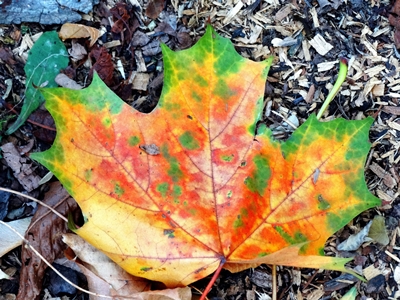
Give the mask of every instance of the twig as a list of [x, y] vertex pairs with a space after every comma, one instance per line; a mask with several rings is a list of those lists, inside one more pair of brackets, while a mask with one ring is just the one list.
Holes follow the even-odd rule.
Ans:
[[272, 300], [277, 300], [277, 269], [276, 265], [272, 265]]
[[24, 194], [13, 190], [1, 187], [0, 186], [0, 191], [4, 191], [10, 193], [15, 194], [20, 196], [31, 200], [38, 203], [43, 206], [49, 209], [50, 210], [67, 223], [68, 221], [66, 217], [65, 217], [52, 207], [39, 200], [35, 198]]

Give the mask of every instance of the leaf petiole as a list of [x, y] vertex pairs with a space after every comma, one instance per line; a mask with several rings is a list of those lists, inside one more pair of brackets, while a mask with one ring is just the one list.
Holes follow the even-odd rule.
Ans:
[[330, 103], [333, 99], [335, 97], [346, 78], [348, 70], [348, 62], [346, 58], [340, 58], [340, 63], [338, 77], [332, 89], [326, 98], [318, 114], [317, 115], [317, 119], [318, 121], [326, 110]]

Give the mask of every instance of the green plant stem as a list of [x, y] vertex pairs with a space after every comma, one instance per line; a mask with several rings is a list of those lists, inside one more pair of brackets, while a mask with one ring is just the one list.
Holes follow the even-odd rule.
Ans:
[[348, 69], [348, 62], [346, 58], [340, 58], [340, 63], [338, 77], [332, 89], [325, 100], [317, 116], [318, 121], [326, 110], [330, 103], [334, 98], [339, 91], [340, 88], [346, 78]]

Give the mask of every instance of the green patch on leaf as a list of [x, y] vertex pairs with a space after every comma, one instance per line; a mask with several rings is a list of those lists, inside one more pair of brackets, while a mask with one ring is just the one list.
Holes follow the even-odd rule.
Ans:
[[119, 197], [121, 197], [125, 192], [125, 191], [121, 186], [119, 183], [114, 183], [114, 193]]
[[169, 184], [165, 182], [163, 183], [161, 183], [157, 185], [156, 190], [161, 193], [161, 195], [164, 199], [167, 195], [167, 193], [169, 188]]
[[226, 162], [230, 162], [234, 159], [234, 155], [232, 154], [230, 155], [221, 155], [221, 160]]
[[326, 210], [330, 208], [330, 203], [325, 199], [323, 197], [320, 193], [317, 197], [318, 199], [318, 209], [322, 210]]
[[162, 154], [169, 163], [170, 167], [168, 170], [168, 174], [171, 178], [173, 182], [176, 182], [183, 178], [183, 173], [180, 167], [180, 165], [178, 159], [170, 155], [167, 144], [163, 144], [161, 147], [161, 152]]
[[93, 170], [92, 169], [88, 169], [84, 171], [84, 177], [87, 182], [90, 182], [92, 178], [93, 172]]
[[130, 147], [131, 146], [133, 147], [138, 145], [140, 141], [140, 138], [137, 136], [132, 136], [128, 139], [128, 143]]
[[234, 222], [233, 226], [236, 230], [237, 229], [244, 226], [244, 223], [242, 219], [241, 215], [238, 215], [236, 220]]
[[246, 178], [244, 183], [250, 191], [254, 192], [258, 192], [259, 195], [263, 196], [266, 188], [268, 180], [271, 176], [271, 172], [268, 166], [268, 160], [264, 157], [260, 155], [256, 155], [253, 159], [253, 162], [255, 166], [255, 170], [252, 175]]
[[187, 149], [190, 150], [195, 150], [200, 148], [198, 141], [196, 141], [193, 135], [190, 131], [185, 131], [179, 138], [179, 140], [182, 146]]
[[295, 232], [294, 236], [289, 235], [281, 226], [275, 226], [274, 228], [284, 240], [288, 243], [292, 245], [299, 244], [303, 243], [308, 241], [306, 237], [300, 232]]
[[168, 236], [168, 238], [175, 238], [174, 231], [175, 230], [169, 229], [164, 229], [164, 235]]

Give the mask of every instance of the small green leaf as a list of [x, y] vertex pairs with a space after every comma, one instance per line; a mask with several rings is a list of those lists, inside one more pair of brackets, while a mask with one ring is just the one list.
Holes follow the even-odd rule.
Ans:
[[356, 287], [352, 287], [341, 299], [342, 300], [354, 300], [356, 299], [357, 291]]
[[17, 130], [27, 119], [31, 113], [39, 107], [43, 103], [44, 99], [42, 95], [37, 88], [44, 84], [47, 87], [56, 87], [57, 85], [54, 79], [60, 71], [68, 66], [68, 54], [64, 45], [58, 37], [57, 31], [43, 33], [39, 39], [35, 43], [30, 52], [24, 69], [26, 74], [26, 81], [25, 98], [20, 115], [16, 121], [6, 132], [6, 134], [11, 134]]

